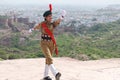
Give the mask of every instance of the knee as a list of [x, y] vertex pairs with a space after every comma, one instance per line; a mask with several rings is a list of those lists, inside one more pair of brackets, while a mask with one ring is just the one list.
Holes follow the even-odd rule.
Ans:
[[53, 64], [53, 59], [51, 58], [46, 58], [46, 64], [51, 65], [49, 64]]

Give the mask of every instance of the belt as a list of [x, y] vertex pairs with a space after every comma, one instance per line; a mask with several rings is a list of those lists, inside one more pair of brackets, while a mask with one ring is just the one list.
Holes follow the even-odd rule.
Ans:
[[50, 36], [46, 34], [42, 34], [41, 37], [42, 40], [47, 41], [51, 41], [51, 37]]

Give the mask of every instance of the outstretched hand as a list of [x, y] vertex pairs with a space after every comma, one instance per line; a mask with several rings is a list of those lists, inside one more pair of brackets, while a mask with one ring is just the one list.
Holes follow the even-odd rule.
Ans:
[[65, 10], [62, 10], [61, 14], [60, 19], [63, 20], [67, 13]]
[[32, 32], [34, 29], [32, 27], [30, 30], [29, 28], [29, 33], [33, 33]]

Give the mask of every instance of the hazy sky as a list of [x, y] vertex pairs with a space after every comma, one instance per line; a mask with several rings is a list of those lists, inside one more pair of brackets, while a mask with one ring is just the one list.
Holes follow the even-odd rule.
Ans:
[[63, 5], [61, 4], [68, 5], [75, 5], [88, 6], [92, 6], [99, 5], [97, 6], [103, 5], [116, 4], [120, 4], [120, 0], [1, 0], [0, 4], [9, 4], [13, 5], [14, 3], [14, 5], [23, 4], [32, 4], [45, 5], [51, 3], [55, 5]]

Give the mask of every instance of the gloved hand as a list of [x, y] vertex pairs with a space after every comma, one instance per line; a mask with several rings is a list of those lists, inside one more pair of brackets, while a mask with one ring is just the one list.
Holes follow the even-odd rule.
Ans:
[[65, 10], [64, 9], [61, 13], [60, 19], [63, 20], [66, 15], [67, 14]]
[[34, 31], [34, 29], [32, 27], [30, 30], [29, 28], [29, 33], [33, 33], [31, 32]]

